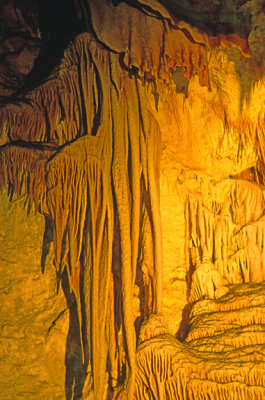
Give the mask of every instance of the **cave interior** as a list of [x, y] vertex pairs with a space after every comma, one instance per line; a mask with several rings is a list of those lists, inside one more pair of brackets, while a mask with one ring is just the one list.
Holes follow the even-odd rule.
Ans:
[[261, 400], [265, 398], [265, 205], [265, 7], [263, 0], [98, 0], [0, 0], [0, 342], [0, 398], [28, 400]]

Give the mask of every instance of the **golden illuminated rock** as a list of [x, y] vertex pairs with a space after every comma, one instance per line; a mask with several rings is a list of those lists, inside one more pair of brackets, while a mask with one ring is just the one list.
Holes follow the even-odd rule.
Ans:
[[[260, 2], [236, 8], [229, 3], [220, 7], [220, 22], [215, 33], [191, 16], [190, 24], [180, 4], [170, 1], [110, 1], [83, 0], [66, 3], [67, 10], [80, 29], [74, 28], [72, 38], [59, 42], [61, 55], [46, 73], [30, 85], [30, 73], [25, 87], [4, 97], [0, 113], [0, 135], [1, 243], [1, 303], [5, 305], [0, 327], [0, 344], [4, 355], [2, 388], [6, 399], [126, 399], [130, 400], [247, 399], [263, 399], [265, 395], [264, 368], [265, 333], [263, 315], [265, 305], [264, 134], [264, 103], [265, 89], [263, 57], [265, 49], [257, 44], [264, 37], [264, 11]], [[2, 7], [12, 21], [17, 18], [31, 36], [37, 34], [38, 17], [41, 30], [44, 16], [41, 12], [28, 26], [26, 13], [12, 14], [12, 4]], [[27, 354], [30, 341], [34, 342], [32, 357], [25, 357], [26, 367], [19, 372], [21, 361], [14, 362], [10, 354]], [[250, 32], [248, 38], [236, 21], [227, 28], [227, 15], [233, 11]], [[35, 73], [47, 49], [44, 44], [35, 60]], [[20, 292], [24, 293], [23, 302], [32, 297], [21, 317]], [[24, 370], [28, 372], [27, 383], [23, 385]], [[10, 211], [7, 205], [7, 193], [11, 204]], [[8, 62], [2, 68], [8, 72]]]

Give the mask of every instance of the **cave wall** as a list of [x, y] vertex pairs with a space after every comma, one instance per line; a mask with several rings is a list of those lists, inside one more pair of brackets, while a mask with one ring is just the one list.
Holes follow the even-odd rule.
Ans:
[[47, 259], [45, 265], [45, 273], [42, 273], [41, 264], [42, 251], [45, 222], [43, 217], [32, 212], [28, 213], [24, 203], [25, 199], [14, 200], [10, 202], [6, 192], [1, 194], [1, 292], [0, 296], [1, 310], [1, 358], [1, 397], [6, 399], [23, 398], [37, 399], [41, 396], [45, 399], [51, 398], [58, 399], [64, 398], [65, 386], [65, 353], [69, 319], [69, 312], [62, 290], [57, 295], [56, 286], [56, 276], [53, 271], [51, 259]]

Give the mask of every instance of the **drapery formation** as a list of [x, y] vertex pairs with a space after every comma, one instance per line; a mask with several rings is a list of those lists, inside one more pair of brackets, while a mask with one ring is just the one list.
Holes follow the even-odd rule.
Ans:
[[[134, 324], [133, 295], [139, 255], [139, 237], [146, 241], [145, 234], [146, 218], [152, 229], [152, 237], [148, 236], [148, 246], [154, 257], [152, 312], [161, 312], [162, 281], [161, 242], [159, 203], [159, 169], [160, 133], [158, 125], [148, 109], [143, 82], [121, 70], [118, 55], [111, 55], [88, 34], [78, 37], [70, 47], [48, 91], [44, 90], [48, 82], [29, 95], [29, 103], [20, 114], [11, 109], [3, 110], [9, 114], [9, 136], [18, 143], [4, 146], [1, 151], [1, 186], [12, 184], [17, 195], [25, 191], [35, 205], [51, 215], [54, 226], [54, 261], [59, 282], [63, 271], [67, 269], [70, 287], [76, 298], [84, 363], [92, 365], [94, 394], [97, 399], [103, 398], [107, 357], [111, 360], [111, 374], [116, 377], [121, 374], [122, 365], [117, 366], [117, 333], [121, 328], [126, 341], [126, 348], [118, 351], [126, 352], [128, 384], [128, 396], [132, 398], [135, 363], [135, 352], [136, 342]], [[114, 220], [119, 220], [120, 266], [112, 265], [112, 254], [114, 231]], [[121, 271], [121, 287], [120, 300], [115, 293], [115, 282], [111, 268]], [[114, 301], [122, 303], [123, 324], [115, 320]], [[39, 142], [31, 148], [25, 147], [25, 140]], [[44, 112], [34, 113], [39, 104], [45, 104]], [[43, 142], [54, 142], [50, 149]], [[145, 214], [145, 226], [141, 221]], [[67, 97], [65, 87], [69, 88]], [[67, 66], [71, 70], [66, 73]]]
[[265, 255], [264, 250], [264, 192], [262, 187], [248, 180], [231, 178], [215, 184], [212, 188], [213, 197], [205, 202], [200, 195], [188, 197], [186, 205], [187, 232], [187, 241], [190, 245], [186, 256], [190, 275], [190, 301], [195, 301], [204, 298], [219, 298], [226, 292], [225, 285], [230, 284], [262, 282], [264, 278]]

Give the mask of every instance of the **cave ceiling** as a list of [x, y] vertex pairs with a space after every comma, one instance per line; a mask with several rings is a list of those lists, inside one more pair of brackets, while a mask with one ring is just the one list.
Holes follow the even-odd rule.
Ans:
[[[32, 69], [34, 62], [41, 48], [46, 48], [48, 41], [50, 63], [44, 56], [44, 65], [38, 70], [36, 80], [41, 79], [41, 75], [47, 75], [62, 56], [62, 51], [76, 34], [84, 31], [89, 23], [88, 17], [84, 18], [81, 14], [85, 12], [83, 2], [65, 1], [62, 7], [62, 0], [42, 2], [36, 0], [20, 1], [2, 1], [0, 5], [1, 9], [1, 25], [0, 29], [1, 39], [1, 95], [5, 86], [5, 94], [8, 95], [7, 87], [11, 92], [23, 85], [25, 78]], [[243, 39], [251, 39], [252, 55], [260, 64], [263, 46], [261, 40], [264, 34], [263, 24], [264, 20], [263, 9], [264, 5], [262, 0], [250, 1], [194, 1], [190, 0], [180, 1], [171, 0], [151, 1], [135, 1], [131, 0], [126, 2], [134, 7], [146, 10], [153, 7], [153, 11], [173, 20], [182, 20], [197, 28], [211, 36], [215, 36], [219, 34], [236, 34]], [[116, 1], [115, 4], [123, 3], [123, 1]], [[30, 72], [33, 79], [34, 72]]]

